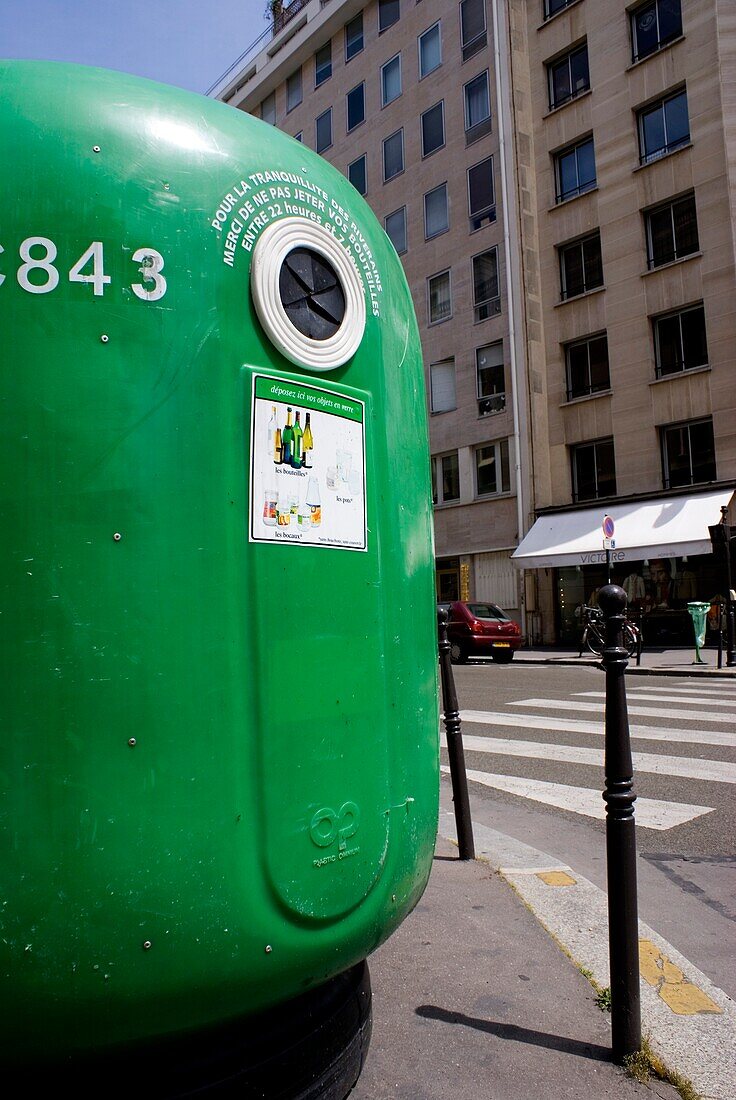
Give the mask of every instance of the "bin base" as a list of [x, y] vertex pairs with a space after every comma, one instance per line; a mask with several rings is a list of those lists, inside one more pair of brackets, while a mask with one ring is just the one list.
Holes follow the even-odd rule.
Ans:
[[135, 1097], [139, 1100], [184, 1100], [191, 1097], [215, 1098], [238, 1097], [242, 1100], [344, 1100], [356, 1085], [368, 1050], [372, 1027], [371, 987], [368, 967], [365, 961], [314, 990], [262, 1013], [229, 1022], [225, 1025], [136, 1046], [71, 1058], [64, 1063], [20, 1069], [25, 1089], [53, 1090], [53, 1095], [68, 1087], [77, 1099]]

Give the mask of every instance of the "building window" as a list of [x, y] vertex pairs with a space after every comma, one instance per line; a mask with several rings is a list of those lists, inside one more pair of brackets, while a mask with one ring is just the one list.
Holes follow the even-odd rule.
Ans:
[[596, 232], [587, 237], [559, 248], [561, 277], [561, 298], [565, 300], [590, 291], [603, 285], [603, 276], [600, 233]]
[[476, 492], [478, 496], [496, 495], [510, 490], [509, 448], [507, 439], [503, 439], [493, 443], [478, 447], [475, 451], [476, 479]]
[[555, 155], [556, 202], [559, 203], [582, 194], [594, 188], [597, 184], [594, 145], [593, 138], [591, 137], [561, 151]]
[[418, 39], [419, 59], [419, 79], [423, 78], [439, 67], [441, 63], [441, 34], [439, 22], [420, 35]]
[[454, 451], [449, 454], [434, 457], [432, 461], [432, 483], [433, 501], [435, 505], [460, 500], [458, 453]]
[[607, 335], [589, 337], [566, 345], [565, 352], [567, 395], [568, 401], [610, 389], [610, 380]]
[[632, 60], [636, 62], [660, 50], [682, 35], [681, 0], [655, 0], [641, 5], [630, 13], [632, 45]]
[[590, 89], [590, 82], [587, 43], [567, 53], [563, 58], [548, 64], [549, 100], [550, 109], [557, 108]]
[[454, 410], [456, 406], [455, 365], [453, 357], [430, 364], [430, 388], [431, 410], [434, 414]]
[[574, 0], [545, 0], [544, 7], [545, 18], [549, 18], [561, 11], [576, 1]]
[[397, 55], [384, 64], [381, 68], [381, 97], [382, 107], [386, 106], [400, 96], [402, 92], [401, 59], [401, 54]]
[[668, 426], [660, 429], [662, 452], [664, 488], [677, 488], [716, 480], [716, 467], [714, 438], [712, 420], [710, 417], [702, 420]]
[[399, 254], [406, 252], [408, 247], [407, 237], [406, 207], [404, 206], [385, 217], [385, 230], [394, 247]]
[[404, 170], [403, 129], [402, 128], [383, 141], [383, 178], [386, 183]]
[[486, 20], [484, 0], [461, 0], [460, 7], [462, 61], [467, 61], [486, 46]]
[[488, 71], [486, 70], [464, 86], [464, 98], [466, 145], [490, 132], [491, 128], [491, 119], [489, 89]]
[[505, 393], [505, 378], [503, 354], [503, 342], [499, 342], [476, 349], [476, 371], [478, 406], [478, 412], [480, 416], [485, 416], [502, 411], [506, 408]]
[[331, 41], [329, 41], [315, 53], [315, 87], [318, 87], [331, 77], [332, 73], [332, 60]]
[[287, 79], [287, 113], [297, 107], [302, 101], [302, 70], [300, 66], [296, 71], [291, 74]]
[[349, 132], [365, 120], [365, 84], [362, 82], [347, 93], [346, 100], [347, 132]]
[[608, 438], [571, 447], [573, 494], [574, 502], [598, 499], [612, 496], [616, 494], [615, 460], [613, 439]]
[[686, 91], [683, 89], [640, 111], [638, 116], [640, 149], [640, 163], [646, 164], [690, 143], [688, 108]]
[[276, 119], [275, 93], [272, 93], [262, 101], [260, 110], [261, 114], [261, 119], [265, 122], [271, 125], [275, 125]]
[[679, 199], [673, 200], [645, 213], [645, 219], [647, 242], [647, 258], [648, 268], [652, 269], [699, 252], [698, 228], [694, 195], [690, 194]]
[[473, 292], [474, 322], [478, 323], [500, 313], [500, 298], [499, 294], [497, 250], [495, 248], [473, 257]]
[[378, 21], [379, 33], [384, 31], [396, 23], [400, 17], [400, 0], [379, 0], [378, 9]]
[[298, 133], [294, 135], [294, 140], [298, 141], [299, 143], [303, 143], [303, 133], [304, 132], [300, 131]]
[[468, 187], [468, 207], [471, 232], [495, 221], [496, 215], [493, 173], [493, 158], [489, 157], [468, 169], [467, 173]]
[[445, 143], [444, 122], [444, 103], [441, 101], [421, 115], [421, 134], [422, 156], [425, 157], [443, 147]]
[[425, 239], [429, 239], [442, 233], [449, 229], [449, 220], [447, 184], [443, 183], [424, 195], [424, 205]]
[[702, 304], [658, 317], [653, 320], [656, 368], [656, 377], [663, 377], [708, 365], [708, 350], [707, 346], [704, 308]]
[[448, 320], [452, 315], [452, 307], [450, 269], [430, 277], [427, 281], [428, 293], [428, 316], [430, 325], [439, 323]]
[[363, 17], [362, 12], [353, 19], [348, 22], [345, 26], [345, 59], [346, 63], [362, 51], [364, 47], [363, 26]]
[[364, 154], [348, 165], [348, 178], [350, 182], [361, 195], [365, 195], [367, 190], [366, 155]]
[[321, 153], [332, 145], [332, 109], [330, 108], [316, 119], [315, 126], [315, 135], [316, 133], [315, 148], [317, 153]]

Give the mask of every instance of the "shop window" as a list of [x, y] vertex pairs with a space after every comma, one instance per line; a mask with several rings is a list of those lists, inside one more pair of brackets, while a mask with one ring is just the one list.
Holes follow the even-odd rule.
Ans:
[[428, 75], [441, 65], [441, 37], [440, 24], [439, 22], [420, 35], [418, 39], [419, 59], [419, 79]]
[[505, 379], [503, 352], [503, 342], [499, 342], [476, 349], [476, 373], [478, 404], [478, 416], [485, 416], [502, 411], [506, 408]]
[[716, 480], [716, 468], [714, 439], [712, 419], [709, 417], [701, 420], [667, 426], [660, 429], [662, 452], [664, 489], [687, 486]]
[[473, 294], [474, 322], [478, 323], [500, 313], [500, 301], [498, 277], [498, 262], [497, 249], [494, 248], [474, 257], [472, 262], [473, 272]]
[[424, 195], [424, 205], [425, 239], [429, 239], [449, 230], [449, 215], [447, 189], [447, 185], [444, 183]]
[[440, 323], [449, 319], [452, 315], [451, 278], [449, 269], [430, 277], [427, 281], [428, 309], [429, 325]]
[[644, 213], [647, 242], [647, 261], [649, 270], [699, 252], [699, 244], [697, 220], [694, 194], [691, 194], [668, 202]]
[[575, 502], [605, 498], [616, 495], [615, 459], [613, 439], [609, 438], [580, 444], [571, 448], [573, 496]]
[[383, 177], [385, 183], [404, 171], [403, 129], [402, 128], [383, 141]]
[[349, 132], [362, 123], [365, 119], [365, 84], [362, 82], [347, 93], [346, 100], [347, 132]]
[[470, 231], [474, 231], [496, 220], [495, 193], [493, 174], [493, 158], [489, 157], [469, 168], [467, 172], [468, 192], [468, 203]]
[[572, 50], [563, 57], [548, 64], [549, 102], [550, 110], [559, 107], [590, 89], [590, 81], [587, 42]]
[[384, 225], [385, 230], [398, 254], [406, 252], [408, 247], [407, 240], [407, 230], [406, 207], [404, 206], [397, 210], [386, 216]]
[[460, 490], [458, 453], [455, 451], [445, 455], [434, 456], [432, 462], [432, 482], [433, 502], [436, 505], [460, 500]]
[[353, 19], [348, 22], [345, 26], [345, 61], [348, 62], [362, 51], [364, 47], [363, 22], [363, 16], [361, 12]]
[[315, 126], [315, 131], [316, 137], [315, 146], [316, 152], [321, 153], [332, 145], [332, 109], [330, 108], [316, 119]]
[[348, 165], [348, 178], [350, 182], [361, 195], [366, 195], [367, 189], [366, 155], [364, 154]]
[[431, 413], [440, 413], [454, 410], [456, 406], [455, 362], [453, 357], [430, 364], [430, 391]]
[[318, 87], [326, 81], [332, 76], [332, 58], [331, 41], [329, 41], [315, 53], [315, 87]]
[[690, 136], [687, 95], [684, 88], [639, 111], [638, 122], [641, 165], [649, 163], [690, 143]]
[[630, 13], [630, 21], [632, 44], [632, 60], [636, 62], [662, 49], [682, 35], [681, 0], [655, 0], [641, 5]]
[[567, 386], [567, 401], [583, 397], [610, 389], [610, 380], [607, 336], [603, 334], [572, 342], [565, 347], [566, 376]]
[[440, 102], [421, 114], [421, 134], [422, 156], [425, 157], [443, 147], [445, 143], [444, 116], [444, 102]]
[[657, 377], [663, 377], [707, 365], [708, 359], [704, 308], [702, 304], [687, 309], [674, 312], [655, 318], [653, 322], [654, 330], [656, 369]]
[[386, 106], [400, 96], [402, 92], [401, 55], [397, 55], [384, 64], [381, 69], [381, 99], [382, 107]]
[[400, 19], [400, 0], [379, 0], [378, 9], [378, 21], [379, 33], [381, 33], [395, 24]]
[[560, 203], [583, 194], [597, 186], [594, 144], [593, 138], [589, 137], [557, 153], [554, 158], [556, 191], [556, 202]]
[[559, 248], [561, 279], [561, 297], [563, 301], [603, 286], [603, 276], [600, 233], [597, 231], [589, 236]]
[[468, 60], [485, 47], [487, 39], [485, 5], [484, 0], [461, 0], [460, 7], [461, 36], [462, 58], [463, 62]]
[[510, 491], [510, 472], [508, 439], [503, 439], [475, 448], [476, 490], [477, 496], [490, 496]]
[[287, 112], [289, 112], [301, 104], [303, 96], [302, 89], [302, 70], [300, 66], [296, 71], [291, 74], [287, 79]]
[[464, 86], [464, 109], [466, 140], [466, 145], [488, 134], [491, 130], [491, 118], [488, 71], [486, 70]]

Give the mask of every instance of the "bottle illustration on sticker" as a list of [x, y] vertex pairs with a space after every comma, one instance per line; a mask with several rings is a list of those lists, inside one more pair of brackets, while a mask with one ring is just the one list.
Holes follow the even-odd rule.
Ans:
[[318, 481], [316, 477], [312, 476], [309, 480], [306, 497], [306, 503], [310, 510], [312, 527], [317, 527], [321, 524], [322, 516], [321, 502]]
[[306, 413], [302, 442], [302, 468], [312, 468], [312, 463], [311, 452], [313, 448], [313, 438], [310, 420], [310, 412]]

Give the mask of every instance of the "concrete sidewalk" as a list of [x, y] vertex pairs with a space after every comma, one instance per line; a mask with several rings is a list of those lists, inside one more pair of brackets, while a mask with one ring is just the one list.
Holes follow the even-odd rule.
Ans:
[[[487, 829], [475, 825], [477, 860], [460, 862], [450, 837], [454, 831], [454, 816], [443, 809], [431, 878], [421, 902], [400, 928], [370, 959], [374, 999], [374, 1031], [367, 1062], [350, 1100], [590, 1100], [678, 1099], [678, 1091], [665, 1081], [636, 1082], [610, 1060], [610, 1015], [597, 1007], [595, 988], [579, 968], [584, 965], [602, 988], [608, 983], [605, 895], [554, 860]], [[642, 980], [642, 1031], [668, 1067], [690, 1079], [699, 1095], [716, 1100], [731, 1100], [736, 1093], [736, 1005], [643, 925], [639, 935], [653, 945], [645, 949], [670, 976], [680, 967], [682, 980], [703, 995], [694, 1015], [678, 1016], [662, 999], [661, 993]]]
[[[727, 667], [727, 655], [725, 649], [722, 654], [722, 668], [717, 668], [718, 650], [709, 647], [700, 651], [701, 663], [696, 662], [694, 648], [652, 648], [643, 650], [638, 664], [635, 656], [630, 658], [626, 671], [627, 675], [682, 675], [700, 677], [736, 678], [736, 666]], [[580, 655], [579, 648], [558, 646], [537, 646], [519, 649], [514, 656], [514, 662], [520, 663], [577, 665], [598, 663], [601, 659], [587, 650]], [[475, 659], [469, 663], [491, 663], [490, 659]]]

